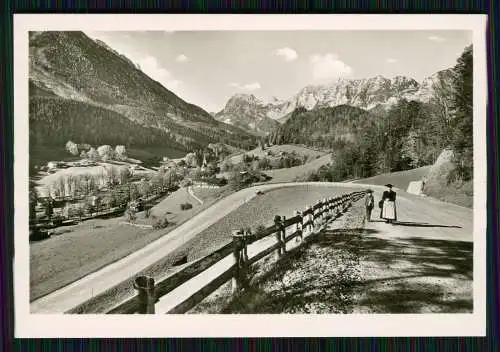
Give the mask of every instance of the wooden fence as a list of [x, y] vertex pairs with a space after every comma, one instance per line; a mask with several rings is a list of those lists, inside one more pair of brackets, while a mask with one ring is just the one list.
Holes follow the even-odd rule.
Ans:
[[[337, 215], [348, 210], [351, 205], [365, 195], [366, 191], [359, 191], [320, 201], [316, 204], [308, 207], [302, 211], [296, 211], [294, 216], [288, 219], [281, 216], [275, 216], [273, 225], [258, 233], [251, 233], [241, 230], [234, 230], [232, 236], [232, 241], [208, 255], [189, 264], [180, 270], [155, 283], [153, 278], [141, 276], [135, 278], [134, 287], [137, 291], [137, 295], [129, 298], [109, 310], [105, 314], [155, 314], [155, 307], [163, 313], [179, 314], [187, 312], [222, 285], [230, 280], [233, 293], [245, 289], [250, 284], [247, 274], [249, 267], [256, 262], [273, 253], [278, 259], [287, 253], [287, 243], [295, 238], [298, 246], [302, 241], [304, 236], [319, 233], [329, 221], [336, 219]], [[249, 246], [266, 238], [271, 239], [274, 233], [276, 241], [252, 248], [254, 254], [249, 256]], [[202, 282], [196, 282], [187, 289], [183, 289], [182, 285], [190, 283], [203, 276]], [[161, 304], [161, 298], [171, 293], [170, 302]]]

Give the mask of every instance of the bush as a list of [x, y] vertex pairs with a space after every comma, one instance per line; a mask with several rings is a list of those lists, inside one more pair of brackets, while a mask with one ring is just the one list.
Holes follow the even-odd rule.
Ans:
[[205, 179], [205, 182], [210, 185], [214, 185], [222, 187], [228, 183], [227, 179], [223, 177], [219, 178], [216, 177], [213, 177]]
[[166, 228], [169, 224], [169, 222], [167, 218], [157, 218], [154, 216], [152, 217], [153, 221], [153, 229], [161, 229]]
[[193, 207], [192, 204], [187, 202], [188, 203], [184, 203], [180, 205], [181, 210], [188, 210], [192, 208]]
[[31, 231], [30, 229], [29, 240], [30, 241], [38, 241], [50, 238], [50, 233], [49, 235], [48, 231], [39, 229], [32, 229]]
[[62, 225], [64, 219], [63, 217], [58, 215], [59, 216], [54, 216], [52, 219], [52, 221], [53, 225], [57, 227]]

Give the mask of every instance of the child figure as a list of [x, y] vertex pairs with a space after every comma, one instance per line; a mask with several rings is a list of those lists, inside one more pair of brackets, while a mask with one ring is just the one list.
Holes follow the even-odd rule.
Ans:
[[365, 199], [366, 214], [366, 218], [369, 223], [371, 220], [371, 213], [374, 207], [374, 201], [373, 192], [370, 188], [367, 192]]

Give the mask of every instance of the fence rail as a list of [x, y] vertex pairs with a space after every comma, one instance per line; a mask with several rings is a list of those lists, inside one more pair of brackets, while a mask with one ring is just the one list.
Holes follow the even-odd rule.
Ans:
[[[153, 314], [160, 298], [167, 296], [175, 291], [180, 291], [181, 286], [190, 282], [203, 274], [204, 278], [198, 286], [194, 283], [188, 290], [176, 294], [167, 305], [167, 310], [160, 313], [178, 314], [187, 312], [227, 281], [232, 280], [232, 291], [236, 292], [246, 288], [249, 284], [247, 273], [249, 266], [273, 253], [279, 258], [286, 254], [288, 242], [295, 238], [299, 246], [305, 235], [318, 234], [331, 219], [335, 219], [338, 214], [347, 211], [350, 206], [365, 195], [366, 191], [357, 191], [334, 198], [323, 199], [301, 211], [296, 211], [294, 216], [288, 219], [281, 216], [275, 216], [274, 224], [257, 233], [240, 230], [233, 231], [232, 241], [206, 256], [197, 260], [180, 270], [162, 279], [155, 284], [153, 278], [142, 276], [136, 277], [134, 287], [137, 291], [137, 295], [128, 298], [109, 310], [105, 314]], [[275, 233], [276, 243], [265, 244], [264, 248], [250, 248], [258, 252], [249, 257], [248, 252], [249, 246], [261, 240], [271, 237]]]

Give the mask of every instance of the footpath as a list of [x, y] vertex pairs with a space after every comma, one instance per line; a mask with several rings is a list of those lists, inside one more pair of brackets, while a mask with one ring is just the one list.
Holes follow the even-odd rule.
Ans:
[[[427, 227], [413, 227], [385, 224], [375, 214], [372, 222], [366, 222], [363, 201], [358, 201], [348, 212], [329, 224], [324, 231], [312, 237], [277, 262], [271, 256], [252, 269], [252, 284], [250, 289], [232, 297], [228, 283], [188, 313], [241, 313], [245, 314], [306, 313], [346, 314], [351, 313], [433, 313], [472, 312], [472, 242], [447, 238], [436, 240], [436, 231], [429, 232]], [[432, 233], [429, 239], [425, 237]]]

